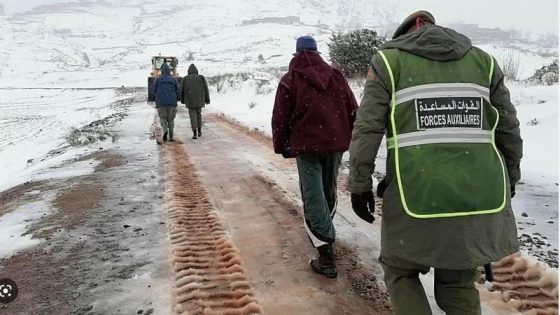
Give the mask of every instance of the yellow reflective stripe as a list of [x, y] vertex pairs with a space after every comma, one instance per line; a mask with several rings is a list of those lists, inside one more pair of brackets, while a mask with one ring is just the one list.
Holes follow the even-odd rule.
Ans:
[[[505, 164], [499, 151], [496, 145], [495, 138], [495, 132], [497, 128], [499, 121], [500, 117], [499, 112], [489, 101], [491, 108], [495, 111], [496, 115], [496, 121], [492, 129], [492, 145], [495, 152], [500, 160], [500, 162], [502, 169], [503, 179], [504, 185], [503, 183], [504, 188], [503, 201], [501, 208], [505, 207], [506, 202], [507, 198], [507, 188], [506, 169]], [[494, 62], [494, 57], [490, 56], [491, 61], [491, 65], [489, 75], [489, 88], [491, 88], [492, 78], [493, 76], [495, 63]]]
[[[504, 198], [502, 203], [497, 209], [489, 209], [474, 211], [464, 211], [449, 213], [429, 214], [421, 215], [411, 212], [406, 201], [402, 184], [399, 159], [399, 138], [396, 130], [395, 115], [396, 102], [395, 93], [395, 84], [393, 72], [389, 62], [385, 55], [382, 51], [378, 51], [383, 60], [389, 74], [392, 89], [391, 96], [391, 120], [393, 137], [387, 140], [387, 147], [394, 149], [395, 163], [395, 169], [401, 202], [407, 214], [415, 218], [425, 219], [434, 218], [444, 218], [497, 213], [504, 209], [506, 201], [506, 194], [505, 167], [495, 143], [495, 131], [497, 127], [499, 119], [499, 112], [492, 106], [497, 115], [496, 121], [492, 130], [492, 145], [501, 162], [504, 181]], [[492, 57], [489, 79], [491, 80], [494, 68], [494, 61]]]
[[395, 86], [394, 77], [391, 66], [382, 50], [379, 53], [383, 60], [388, 72], [390, 77], [392, 90], [391, 107], [391, 125], [393, 136], [394, 153], [395, 159], [395, 169], [399, 191], [400, 198], [404, 209], [409, 215], [413, 216], [416, 215], [409, 211], [406, 201], [402, 184], [401, 174], [400, 170], [398, 142], [398, 136], [396, 128], [395, 116], [396, 108]]

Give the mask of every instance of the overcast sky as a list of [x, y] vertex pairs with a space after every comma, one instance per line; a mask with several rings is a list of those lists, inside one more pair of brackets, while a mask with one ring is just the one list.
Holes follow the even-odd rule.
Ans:
[[[506, 29], [515, 29], [528, 30], [534, 33], [549, 33], [558, 34], [558, 0], [397, 0], [390, 3], [398, 3], [399, 8], [395, 18], [401, 20], [414, 10], [425, 9], [435, 15], [436, 21], [445, 24], [454, 22], [475, 23], [483, 26], [498, 27]], [[7, 15], [28, 10], [39, 4], [62, 2], [59, 0], [0, 0], [4, 4]]]
[[558, 0], [400, 0], [400, 11], [405, 11], [399, 16], [403, 20], [408, 14], [420, 9], [425, 9], [431, 12], [435, 16], [436, 22], [445, 23], [461, 22], [468, 23], [475, 23], [484, 26], [529, 30], [535, 33], [549, 33], [558, 34]]

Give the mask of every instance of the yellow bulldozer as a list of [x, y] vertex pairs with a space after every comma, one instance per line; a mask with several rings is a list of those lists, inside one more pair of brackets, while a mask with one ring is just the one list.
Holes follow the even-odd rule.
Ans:
[[152, 68], [150, 76], [148, 78], [148, 101], [155, 101], [155, 95], [153, 89], [153, 84], [157, 78], [161, 75], [161, 68], [165, 62], [171, 68], [171, 74], [177, 81], [180, 85], [182, 79], [177, 71], [178, 61], [177, 57], [171, 56], [164, 56], [158, 55], [160, 56], [152, 56]]

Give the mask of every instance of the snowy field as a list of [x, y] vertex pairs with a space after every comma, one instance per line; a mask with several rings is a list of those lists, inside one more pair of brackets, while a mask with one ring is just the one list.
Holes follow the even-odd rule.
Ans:
[[[33, 178], [33, 174], [42, 169], [53, 166], [82, 152], [97, 149], [84, 147], [75, 142], [83, 141], [87, 145], [87, 138], [79, 139], [87, 134], [78, 130], [91, 123], [102, 120], [123, 111], [123, 101], [127, 97], [117, 95], [114, 89], [88, 89], [84, 90], [66, 89], [0, 89], [0, 167], [0, 173], [2, 177], [0, 184], [0, 191], [22, 183]], [[102, 133], [103, 125], [98, 128], [88, 128], [94, 133], [88, 136], [105, 140]]]

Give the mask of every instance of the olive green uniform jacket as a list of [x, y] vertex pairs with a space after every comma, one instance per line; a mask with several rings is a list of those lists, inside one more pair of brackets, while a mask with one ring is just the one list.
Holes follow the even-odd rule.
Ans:
[[[402, 207], [397, 184], [393, 156], [387, 162], [387, 187], [384, 193], [382, 223], [381, 256], [399, 258], [435, 268], [460, 270], [473, 268], [497, 260], [518, 250], [517, 233], [514, 216], [511, 209], [511, 199], [508, 198], [505, 209], [495, 214], [490, 214], [448, 218], [419, 219], [409, 216]], [[350, 171], [348, 187], [352, 193], [363, 193], [372, 190], [372, 177], [375, 159], [383, 137], [390, 122], [391, 85], [387, 69], [379, 54], [375, 54], [372, 58], [370, 71], [354, 127], [350, 149]], [[442, 62], [461, 59], [470, 49], [475, 49], [468, 38], [452, 30], [438, 26], [426, 26], [416, 31], [399, 37], [383, 45], [382, 50], [394, 50], [403, 51], [429, 59]], [[522, 141], [515, 109], [510, 100], [509, 92], [504, 83], [504, 74], [496, 64], [490, 87], [490, 101], [500, 114], [499, 122], [495, 134], [495, 142], [506, 163], [509, 180], [512, 186], [520, 179], [519, 165], [522, 155]], [[402, 72], [406, 72], [406, 65], [399, 65]]]

